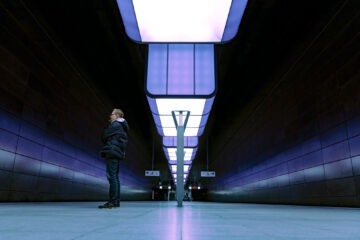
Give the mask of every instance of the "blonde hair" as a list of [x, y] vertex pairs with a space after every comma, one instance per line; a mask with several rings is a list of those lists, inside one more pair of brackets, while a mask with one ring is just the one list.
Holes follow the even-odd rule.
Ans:
[[119, 117], [119, 118], [123, 118], [124, 116], [124, 114], [122, 110], [120, 109], [115, 109], [117, 108], [113, 109], [113, 113]]

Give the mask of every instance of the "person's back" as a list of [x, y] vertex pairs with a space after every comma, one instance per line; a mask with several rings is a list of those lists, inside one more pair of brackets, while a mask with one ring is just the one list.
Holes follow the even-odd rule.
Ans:
[[108, 155], [121, 159], [125, 158], [125, 152], [128, 141], [128, 135], [127, 133], [129, 128], [127, 122], [124, 118], [118, 118], [112, 122], [109, 126], [109, 127], [105, 129], [103, 134], [102, 139], [104, 145], [101, 152], [102, 157], [106, 157], [106, 155]]

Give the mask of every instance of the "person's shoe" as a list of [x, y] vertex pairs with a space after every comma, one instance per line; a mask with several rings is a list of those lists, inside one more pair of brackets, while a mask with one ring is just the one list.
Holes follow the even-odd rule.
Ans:
[[106, 208], [110, 209], [116, 207], [116, 204], [110, 203], [111, 202], [106, 202], [105, 204], [97, 206], [101, 209]]

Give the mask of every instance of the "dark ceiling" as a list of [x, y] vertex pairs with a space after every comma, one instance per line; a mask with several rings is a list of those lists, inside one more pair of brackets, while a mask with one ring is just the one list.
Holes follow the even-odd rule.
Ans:
[[[313, 43], [322, 31], [349, 1], [339, 0], [293, 0], [249, 0], [237, 36], [229, 43], [216, 46], [218, 70], [218, 91], [205, 133], [200, 139], [200, 147], [198, 155], [194, 162], [193, 177], [197, 178], [199, 170], [206, 168], [205, 142], [209, 137], [210, 160], [216, 155], [224, 144], [231, 140], [232, 134], [239, 126], [240, 111], [254, 98], [260, 98], [268, 93], [292, 68]], [[61, 0], [57, 1], [41, 0], [24, 0], [20, 3], [37, 18], [39, 22], [49, 33], [66, 51], [72, 58], [76, 60], [101, 90], [118, 106], [123, 109], [132, 127], [137, 129], [149, 143], [150, 150], [152, 136], [156, 134], [156, 155], [160, 156], [158, 167], [168, 168], [160, 146], [160, 137], [157, 136], [143, 88], [144, 82], [145, 61], [147, 46], [137, 44], [128, 39], [125, 33], [123, 24], [115, 0]]]

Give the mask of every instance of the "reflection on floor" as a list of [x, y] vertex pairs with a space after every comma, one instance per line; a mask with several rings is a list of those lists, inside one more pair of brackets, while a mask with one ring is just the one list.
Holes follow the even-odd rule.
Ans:
[[149, 240], [154, 239], [180, 240], [245, 239], [302, 239], [360, 239], [360, 209], [352, 208], [317, 207], [275, 205], [185, 202], [183, 208], [177, 208], [176, 202], [121, 202], [121, 207], [116, 209], [98, 209], [97, 206], [101, 203], [87, 202], [63, 203], [0, 203], [0, 239], [12, 240], [17, 239], [24, 240], [29, 239], [57, 239], [61, 240], [76, 239], [96, 240], [103, 239], [122, 239], [126, 240], [139, 239]]

